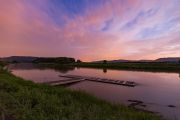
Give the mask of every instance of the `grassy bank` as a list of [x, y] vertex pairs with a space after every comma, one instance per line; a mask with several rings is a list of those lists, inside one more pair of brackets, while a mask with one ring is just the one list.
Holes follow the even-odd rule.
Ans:
[[1, 61], [0, 62], [0, 71], [6, 64], [6, 63]]
[[180, 64], [178, 63], [105, 63], [107, 64], [99, 63], [74, 63], [76, 64], [71, 64], [71, 65], [79, 67], [96, 68], [111, 69], [128, 70], [144, 71], [161, 72], [175, 72], [180, 73]]
[[3, 116], [7, 118], [6, 120], [160, 120], [160, 118], [148, 113], [138, 111], [125, 107], [121, 105], [113, 105], [81, 92], [77, 92], [68, 90], [64, 88], [58, 87], [51, 87], [51, 86], [35, 84], [29, 81], [26, 81], [20, 78], [16, 77], [9, 73], [5, 71], [1, 70], [0, 75], [0, 106], [1, 118]]

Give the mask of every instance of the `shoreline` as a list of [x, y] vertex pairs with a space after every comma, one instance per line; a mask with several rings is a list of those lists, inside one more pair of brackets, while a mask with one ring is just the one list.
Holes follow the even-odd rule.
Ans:
[[89, 68], [103, 69], [116, 70], [125, 70], [136, 71], [153, 72], [159, 72], [176, 73], [180, 73], [180, 64], [176, 63], [105, 63], [107, 64], [99, 63], [75, 63], [73, 64], [69, 64], [76, 67]]
[[180, 75], [180, 64], [176, 63], [116, 63], [108, 64], [110, 63], [105, 64], [101, 63], [77, 63], [65, 64], [49, 63], [34, 63], [34, 64], [49, 68], [54, 68], [56, 69], [64, 67], [67, 68], [75, 67], [80, 68], [88, 68], [101, 69], [105, 72], [107, 72], [107, 70], [120, 70], [131, 71], [150, 72], [157, 73], [155, 72], [170, 73], [179, 73]]

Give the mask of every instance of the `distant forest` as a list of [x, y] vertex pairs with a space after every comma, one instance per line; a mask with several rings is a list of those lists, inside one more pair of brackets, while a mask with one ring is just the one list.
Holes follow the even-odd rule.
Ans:
[[33, 59], [33, 63], [57, 63], [62, 64], [75, 63], [76, 62], [74, 58], [62, 57], [57, 57], [55, 58], [38, 58], [34, 60]]

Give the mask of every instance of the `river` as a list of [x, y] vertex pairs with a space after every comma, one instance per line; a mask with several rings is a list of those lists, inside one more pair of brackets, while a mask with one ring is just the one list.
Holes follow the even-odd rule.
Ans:
[[175, 73], [153, 72], [134, 71], [118, 70], [100, 69], [84, 68], [57, 68], [59, 69], [52, 68], [48, 68], [32, 64], [14, 64], [9, 67], [13, 74], [20, 77], [24, 78], [24, 79], [33, 81], [36, 83], [41, 83], [49, 81], [63, 80], [64, 78], [59, 77], [59, 75], [64, 75], [68, 74], [73, 75], [90, 76], [95, 77], [115, 79], [118, 80], [133, 81], [139, 84], [134, 87], [129, 87], [117, 85], [89, 81], [85, 81], [74, 84], [67, 86], [69, 89], [76, 90], [80, 90], [86, 92], [99, 98], [108, 101], [112, 103], [130, 105], [132, 100], [141, 101], [144, 103], [136, 107], [150, 111], [156, 112], [161, 115], [170, 120], [180, 120], [180, 73]]

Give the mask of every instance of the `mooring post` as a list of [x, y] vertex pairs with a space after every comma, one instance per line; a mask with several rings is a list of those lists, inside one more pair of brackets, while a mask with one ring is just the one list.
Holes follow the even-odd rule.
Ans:
[[5, 115], [2, 109], [1, 111], [0, 109], [1, 113], [1, 120], [5, 120]]

